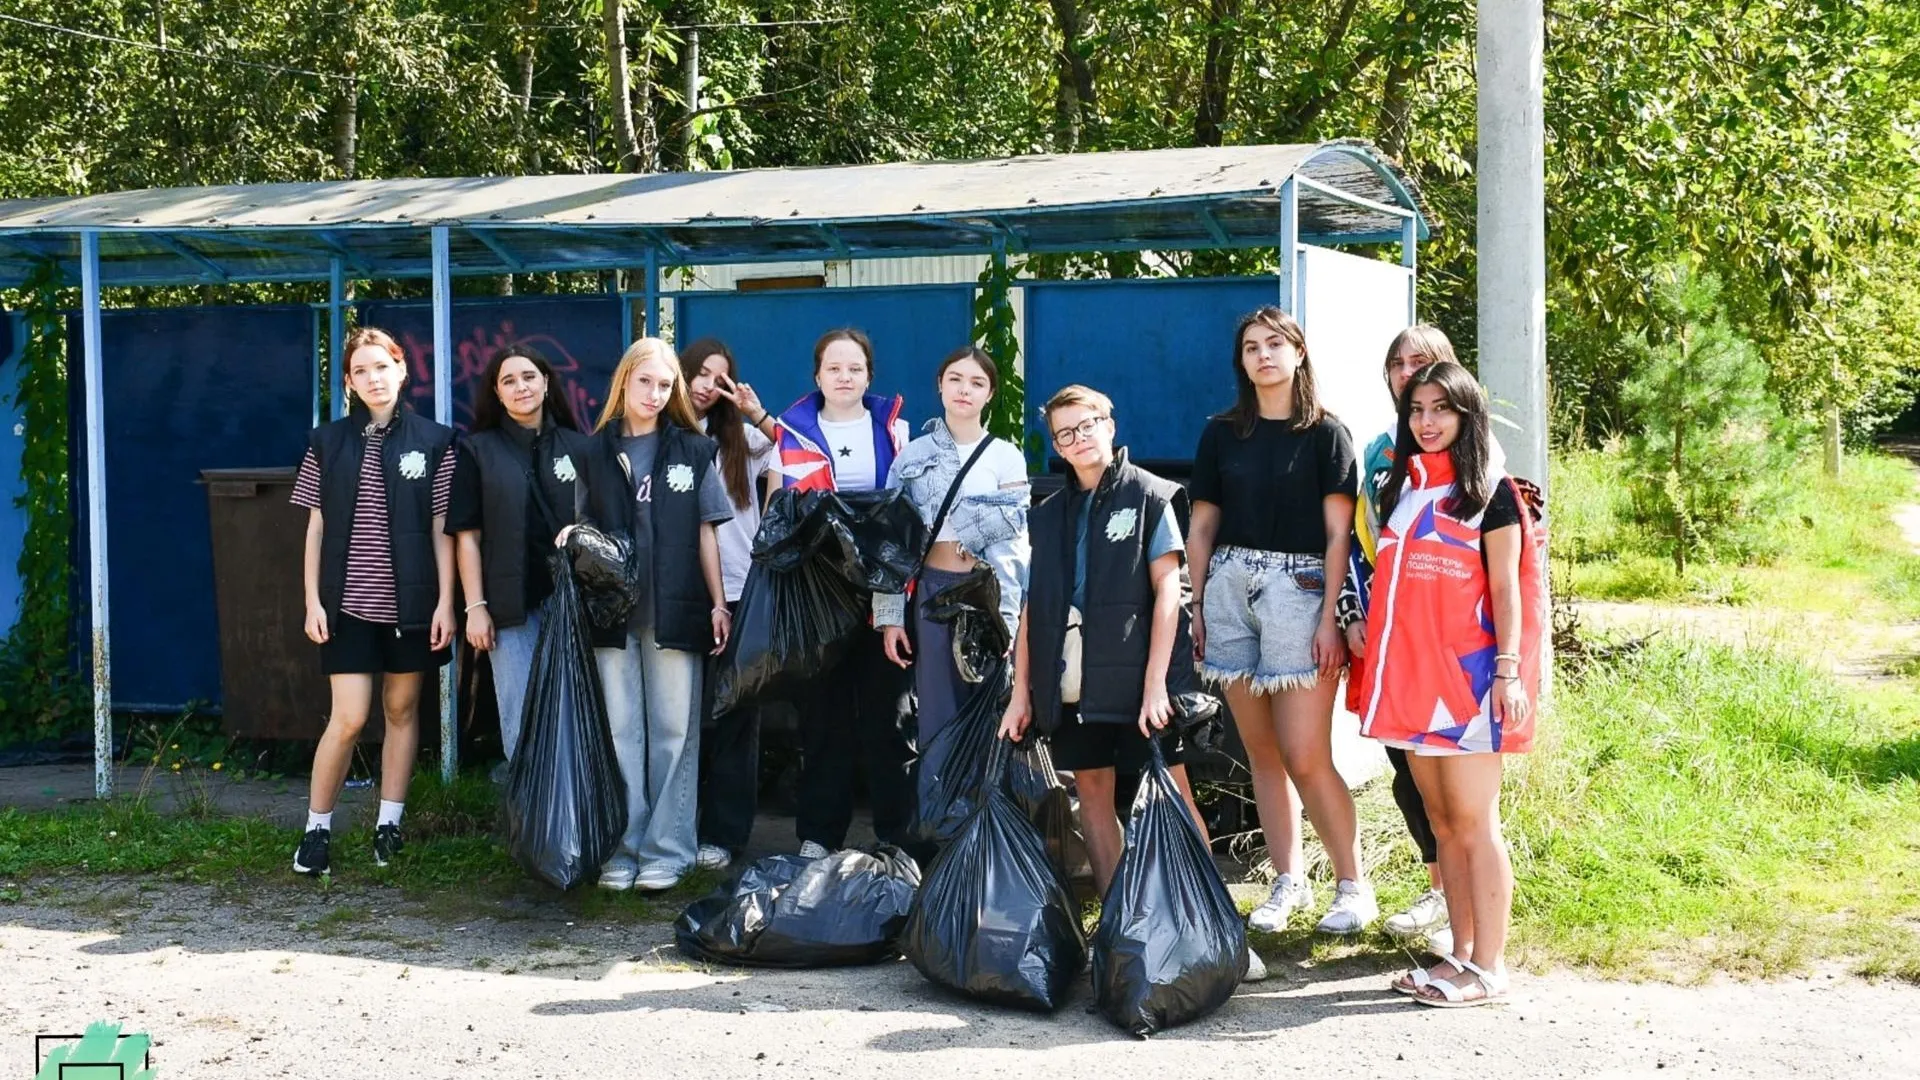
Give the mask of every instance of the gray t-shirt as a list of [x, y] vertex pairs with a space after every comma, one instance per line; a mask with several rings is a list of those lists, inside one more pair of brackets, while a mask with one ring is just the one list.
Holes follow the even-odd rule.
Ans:
[[[652, 475], [660, 439], [658, 431], [638, 436], [622, 436], [619, 447], [627, 457], [636, 490], [636, 504], [633, 524], [636, 535], [651, 527]], [[703, 523], [718, 524], [733, 518], [734, 510], [717, 468], [709, 468], [705, 474], [698, 494], [700, 518]], [[637, 635], [651, 623], [652, 607], [650, 595], [644, 595], [636, 605], [630, 621], [630, 630]]]

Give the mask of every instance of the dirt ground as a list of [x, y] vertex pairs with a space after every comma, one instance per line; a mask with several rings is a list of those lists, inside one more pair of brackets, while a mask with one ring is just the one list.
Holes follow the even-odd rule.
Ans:
[[689, 965], [671, 949], [668, 927], [576, 924], [567, 908], [534, 902], [483, 912], [405, 900], [392, 890], [283, 888], [237, 890], [124, 879], [75, 878], [26, 881], [0, 914], [0, 1075], [32, 1075], [33, 1034], [72, 1030], [99, 1018], [154, 1036], [153, 1062], [162, 1077], [578, 1077], [631, 1074], [726, 1080], [765, 1076], [855, 1078], [1087, 1075], [1360, 1077], [1411, 1074], [1439, 1077], [1920, 1077], [1920, 988], [1826, 974], [1762, 984], [1719, 983], [1699, 988], [1608, 983], [1565, 972], [1518, 976], [1511, 1004], [1454, 1013], [1416, 1007], [1383, 989], [1388, 972], [1373, 961], [1281, 966], [1208, 1019], [1140, 1044], [1089, 1012], [1090, 989], [1053, 1017], [978, 1006], [935, 990], [904, 962], [859, 969], [782, 973], [744, 972]]

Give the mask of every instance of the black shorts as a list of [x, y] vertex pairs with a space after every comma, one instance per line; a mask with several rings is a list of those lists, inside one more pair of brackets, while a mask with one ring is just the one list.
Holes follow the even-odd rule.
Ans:
[[[1060, 721], [1050, 738], [1055, 768], [1070, 772], [1093, 769], [1114, 768], [1125, 771], [1144, 771], [1151, 761], [1150, 743], [1135, 723], [1083, 722], [1075, 705], [1062, 706]], [[1184, 737], [1169, 726], [1158, 738], [1163, 757], [1169, 767], [1184, 763], [1186, 749]]]
[[437, 669], [447, 661], [450, 650], [433, 651], [430, 647], [430, 636], [427, 630], [403, 631], [394, 626], [372, 623], [343, 612], [334, 619], [329, 640], [321, 646], [323, 673], [330, 676], [340, 674], [400, 674], [421, 673]]

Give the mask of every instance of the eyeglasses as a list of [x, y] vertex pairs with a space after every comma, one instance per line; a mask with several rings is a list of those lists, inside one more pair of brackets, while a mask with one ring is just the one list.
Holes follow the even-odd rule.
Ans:
[[1111, 418], [1107, 416], [1092, 416], [1074, 426], [1060, 429], [1053, 432], [1054, 439], [1059, 446], [1064, 447], [1071, 446], [1083, 439], [1089, 439], [1099, 424]]

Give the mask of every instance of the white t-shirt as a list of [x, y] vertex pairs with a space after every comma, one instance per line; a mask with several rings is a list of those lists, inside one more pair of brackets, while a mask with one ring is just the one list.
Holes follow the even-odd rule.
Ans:
[[[831, 458], [836, 490], [847, 492], [866, 491], [879, 487], [885, 478], [877, 475], [872, 417], [868, 410], [863, 409], [858, 417], [852, 421], [836, 422], [820, 417], [819, 424], [826, 443], [825, 450]], [[896, 419], [893, 432], [896, 444], [904, 446], [909, 431], [905, 421]]]
[[[765, 498], [763, 479], [773, 466], [775, 446], [759, 429], [743, 423], [748, 453], [747, 476], [750, 492], [747, 506], [734, 506], [733, 518], [716, 526], [725, 597], [728, 602], [737, 601], [741, 596], [750, 566], [753, 543], [762, 519]], [[700, 418], [700, 430], [706, 431], [706, 418]], [[721, 468], [717, 455], [715, 469]]]
[[[990, 494], [1005, 486], [1028, 481], [1027, 463], [1017, 447], [1006, 439], [996, 439], [961, 481], [960, 496], [978, 496]], [[962, 465], [973, 456], [981, 441], [965, 444], [956, 443], [956, 450]], [[948, 520], [943, 523], [936, 541], [952, 541], [957, 539], [950, 513]]]

